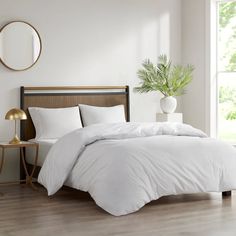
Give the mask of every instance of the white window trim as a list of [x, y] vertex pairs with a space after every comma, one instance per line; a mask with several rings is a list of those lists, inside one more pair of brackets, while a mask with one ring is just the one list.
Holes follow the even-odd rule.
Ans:
[[215, 0], [206, 0], [206, 10], [205, 17], [206, 21], [205, 38], [206, 42], [205, 47], [206, 58], [205, 77], [205, 84], [206, 90], [205, 98], [206, 96], [205, 107], [205, 126], [206, 132], [209, 136], [213, 137], [217, 137], [217, 105], [216, 101], [217, 97], [217, 77], [216, 71], [217, 73], [217, 57], [216, 53], [217, 35], [217, 28], [216, 19], [217, 21], [216, 10], [215, 12], [217, 1]]

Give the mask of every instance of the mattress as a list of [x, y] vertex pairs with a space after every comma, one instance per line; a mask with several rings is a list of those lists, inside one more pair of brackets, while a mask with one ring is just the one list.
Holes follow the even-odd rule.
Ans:
[[[39, 148], [38, 159], [37, 166], [43, 167], [42, 166], [50, 149], [57, 140], [58, 139], [52, 139], [38, 140], [32, 139], [28, 141], [39, 143]], [[34, 147], [30, 147], [26, 149], [26, 162], [30, 164], [34, 165], [35, 155], [35, 149]]]

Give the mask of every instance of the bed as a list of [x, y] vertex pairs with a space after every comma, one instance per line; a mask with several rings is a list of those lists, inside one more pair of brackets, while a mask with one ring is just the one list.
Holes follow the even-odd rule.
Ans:
[[[223, 196], [230, 195], [232, 190], [236, 188], [236, 152], [233, 147], [220, 141], [209, 138], [201, 131], [185, 124], [169, 123], [139, 123], [130, 122], [126, 123], [94, 124], [71, 132], [61, 138], [54, 144], [42, 141], [43, 150], [50, 149], [46, 159], [41, 161], [42, 166], [38, 180], [47, 190], [49, 195], [53, 195], [64, 185], [90, 193], [96, 204], [114, 216], [125, 215], [137, 211], [147, 203], [167, 195], [187, 193], [212, 192], [223, 192]], [[22, 107], [26, 112], [30, 106], [51, 107], [64, 107], [73, 106], [79, 103], [106, 107], [124, 104], [126, 120], [129, 121], [129, 91], [127, 86], [123, 87], [114, 87], [96, 88], [100, 92], [94, 92], [95, 87], [89, 88], [76, 87], [84, 93], [69, 93], [77, 88], [71, 87], [62, 93], [56, 92], [61, 88], [22, 88]], [[35, 137], [32, 120], [22, 121], [22, 139], [29, 140]]]

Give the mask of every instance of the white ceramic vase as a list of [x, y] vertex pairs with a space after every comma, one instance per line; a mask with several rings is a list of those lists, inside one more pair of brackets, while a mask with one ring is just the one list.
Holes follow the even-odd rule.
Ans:
[[160, 104], [161, 108], [163, 112], [169, 114], [169, 113], [173, 113], [176, 109], [177, 105], [177, 101], [175, 97], [171, 96], [167, 96], [162, 98], [161, 97]]

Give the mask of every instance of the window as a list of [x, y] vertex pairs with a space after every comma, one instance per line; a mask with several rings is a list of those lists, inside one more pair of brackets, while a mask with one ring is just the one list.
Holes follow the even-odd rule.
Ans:
[[217, 133], [219, 138], [226, 141], [236, 144], [236, 0], [232, 1], [218, 1], [217, 6], [217, 14], [218, 18], [217, 23], [217, 77], [218, 98], [217, 111], [218, 115], [217, 122]]

